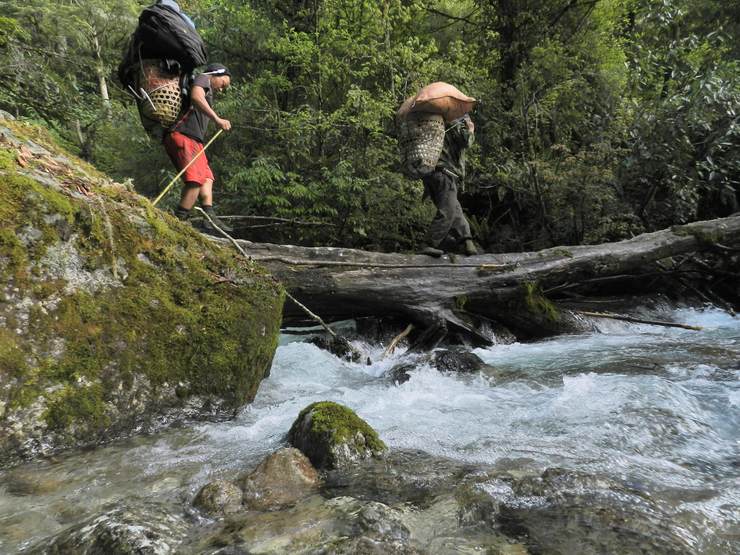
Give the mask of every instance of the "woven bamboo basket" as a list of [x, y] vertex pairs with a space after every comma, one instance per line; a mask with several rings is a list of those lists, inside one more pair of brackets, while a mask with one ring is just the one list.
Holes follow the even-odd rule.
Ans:
[[161, 68], [158, 60], [143, 60], [140, 65], [139, 80], [139, 88], [145, 92], [149, 99], [139, 100], [140, 115], [144, 118], [155, 121], [165, 127], [169, 127], [176, 123], [181, 112], [183, 105], [179, 74], [167, 72]]
[[403, 171], [411, 178], [418, 179], [434, 171], [442, 151], [445, 133], [445, 123], [442, 115], [420, 112], [415, 112], [409, 114], [399, 122], [399, 145]]

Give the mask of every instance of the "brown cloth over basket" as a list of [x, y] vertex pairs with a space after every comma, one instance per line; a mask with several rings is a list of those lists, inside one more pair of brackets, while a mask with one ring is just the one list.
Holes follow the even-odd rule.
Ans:
[[183, 103], [180, 87], [180, 77], [178, 73], [171, 73], [161, 67], [159, 60], [142, 60], [138, 78], [138, 88], [143, 97], [138, 102], [140, 115], [146, 127], [145, 119], [159, 124], [165, 127], [170, 127], [176, 123], [181, 114]]
[[405, 174], [414, 179], [420, 178], [434, 171], [442, 151], [445, 134], [445, 123], [442, 115], [423, 112], [413, 112], [398, 121], [399, 135], [399, 143], [402, 167]]
[[468, 96], [452, 85], [444, 82], [436, 82], [422, 88], [415, 96], [407, 98], [396, 114], [398, 119], [405, 118], [409, 113], [420, 112], [433, 113], [442, 115], [447, 123], [454, 121], [472, 110], [476, 104], [476, 99]]

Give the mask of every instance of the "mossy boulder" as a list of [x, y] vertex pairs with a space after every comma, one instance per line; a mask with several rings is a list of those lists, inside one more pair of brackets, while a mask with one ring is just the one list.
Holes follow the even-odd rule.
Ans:
[[184, 418], [231, 416], [254, 396], [261, 381], [268, 373], [277, 344], [284, 294], [280, 286], [262, 269], [152, 206], [149, 201], [98, 173], [95, 169], [59, 150], [39, 128], [0, 119], [0, 157], [9, 163], [0, 165], [0, 365], [0, 465], [70, 447], [93, 444]]
[[382, 454], [387, 448], [374, 430], [352, 410], [334, 402], [324, 401], [309, 405], [299, 415], [289, 431], [288, 438], [289, 443], [303, 452], [317, 469], [331, 469], [345, 467], [364, 459]]

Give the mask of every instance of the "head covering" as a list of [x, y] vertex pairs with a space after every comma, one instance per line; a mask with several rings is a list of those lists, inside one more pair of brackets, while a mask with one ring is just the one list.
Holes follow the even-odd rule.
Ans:
[[203, 74], [213, 76], [227, 76], [231, 77], [231, 74], [228, 68], [222, 64], [216, 63], [209, 63], [206, 67]]

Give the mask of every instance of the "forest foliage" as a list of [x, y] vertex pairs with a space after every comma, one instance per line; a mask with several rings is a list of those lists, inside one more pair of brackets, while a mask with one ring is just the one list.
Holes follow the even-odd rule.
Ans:
[[[208, 46], [210, 59], [229, 65], [234, 75], [232, 88], [217, 101], [216, 110], [235, 125], [230, 134], [216, 142], [208, 153], [217, 176], [216, 193], [221, 213], [289, 220], [238, 219], [239, 235], [256, 240], [336, 245], [385, 250], [413, 249], [419, 244], [434, 213], [430, 201], [422, 201], [422, 185], [400, 174], [393, 114], [403, 100], [424, 85], [442, 79], [482, 101], [474, 114], [476, 138], [462, 200], [478, 241], [490, 251], [530, 250], [555, 245], [612, 241], [675, 224], [737, 212], [740, 199], [740, 4], [718, 0], [187, 0], [180, 3], [195, 21]], [[140, 192], [153, 196], [174, 173], [160, 146], [146, 137], [131, 100], [115, 80], [115, 70], [144, 0], [11, 0], [0, 17], [0, 109], [45, 124], [72, 149], [118, 180], [130, 179]]]

